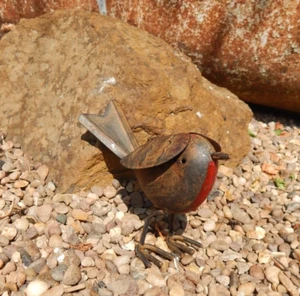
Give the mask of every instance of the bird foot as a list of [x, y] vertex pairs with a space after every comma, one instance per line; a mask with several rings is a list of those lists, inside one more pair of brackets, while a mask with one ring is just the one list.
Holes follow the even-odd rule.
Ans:
[[149, 244], [143, 244], [139, 243], [136, 247], [135, 252], [136, 250], [136, 254], [141, 260], [147, 268], [151, 268], [151, 262], [153, 262], [156, 266], [160, 267], [164, 264], [150, 253], [154, 253], [164, 258], [169, 260], [173, 260], [175, 258], [174, 254], [165, 251], [159, 248]]
[[185, 253], [187, 253], [191, 255], [194, 254], [195, 250], [198, 250], [202, 245], [201, 243], [187, 237], [179, 235], [172, 235], [167, 237], [166, 241], [167, 245], [171, 251], [180, 257]]
[[151, 262], [158, 266], [160, 268], [163, 263], [150, 253], [153, 253], [168, 260], [177, 260], [185, 253], [192, 255], [198, 248], [203, 247], [201, 243], [186, 237], [179, 235], [173, 235], [171, 236], [167, 236], [166, 241], [167, 245], [172, 252], [167, 252], [155, 246], [148, 244], [143, 244], [139, 243], [136, 247], [136, 254], [142, 261], [147, 268], [151, 267]]

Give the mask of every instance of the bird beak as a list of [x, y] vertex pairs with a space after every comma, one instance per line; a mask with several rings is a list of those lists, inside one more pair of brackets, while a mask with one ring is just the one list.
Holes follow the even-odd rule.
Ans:
[[228, 160], [230, 158], [228, 154], [221, 152], [215, 152], [211, 154], [212, 159], [215, 160]]

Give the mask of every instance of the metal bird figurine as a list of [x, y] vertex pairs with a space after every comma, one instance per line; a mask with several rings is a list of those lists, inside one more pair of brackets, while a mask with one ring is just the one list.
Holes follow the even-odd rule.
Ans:
[[155, 253], [168, 259], [173, 259], [175, 254], [181, 255], [185, 252], [192, 254], [194, 249], [187, 247], [184, 243], [195, 248], [201, 247], [201, 243], [180, 235], [172, 235], [172, 229], [174, 214], [181, 213], [186, 213], [197, 209], [200, 204], [204, 202], [213, 187], [216, 177], [219, 159], [229, 159], [228, 155], [222, 152], [219, 144], [208, 137], [197, 133], [182, 133], [166, 136], [159, 136], [150, 140], [140, 147], [133, 134], [122, 110], [115, 101], [111, 101], [108, 106], [103, 116], [87, 114], [80, 115], [79, 120], [84, 126], [115, 154], [119, 157], [122, 165], [127, 168], [134, 170], [137, 179], [143, 191], [157, 209], [170, 213], [170, 233], [166, 241], [168, 246], [174, 253], [169, 253], [151, 245], [145, 243], [145, 237], [151, 220], [158, 212], [151, 213], [146, 220], [139, 244], [136, 248], [136, 253], [146, 266], [150, 267], [151, 261], [160, 267], [162, 263], [150, 253]]

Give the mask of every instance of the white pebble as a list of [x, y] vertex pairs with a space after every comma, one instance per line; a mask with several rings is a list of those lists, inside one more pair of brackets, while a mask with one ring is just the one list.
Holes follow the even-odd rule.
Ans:
[[215, 229], [216, 225], [216, 224], [213, 220], [209, 220], [205, 222], [203, 226], [203, 228], [206, 232], [211, 231], [213, 231]]
[[111, 186], [106, 186], [104, 189], [103, 194], [104, 192], [105, 197], [109, 198], [109, 199], [114, 197], [117, 193], [117, 191], [115, 187]]
[[15, 220], [14, 224], [16, 228], [16, 229], [24, 231], [28, 229], [29, 225], [29, 221], [25, 218], [18, 218], [20, 219], [16, 219], [16, 222]]
[[43, 293], [49, 289], [49, 285], [47, 283], [40, 280], [33, 280], [33, 281], [29, 283], [25, 291], [27, 296], [39, 296], [43, 294]]
[[266, 233], [265, 229], [259, 226], [258, 225], [255, 229], [256, 234], [256, 238], [259, 239], [259, 240], [264, 238]]
[[123, 214], [125, 213], [120, 211], [116, 213], [115, 218], [121, 221], [124, 217], [125, 214]]
[[7, 226], [4, 227], [2, 231], [2, 235], [4, 236], [11, 241], [12, 240], [14, 239], [17, 234], [17, 229], [12, 226], [7, 225]]

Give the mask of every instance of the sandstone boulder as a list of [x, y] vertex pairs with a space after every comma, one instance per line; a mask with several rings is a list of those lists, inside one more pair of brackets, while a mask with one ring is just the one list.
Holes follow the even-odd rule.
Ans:
[[113, 169], [115, 161], [108, 155], [105, 162], [106, 152], [102, 146], [100, 152], [94, 139], [78, 121], [78, 116], [82, 113], [102, 113], [110, 100], [115, 99], [120, 103], [140, 144], [144, 143], [148, 138], [156, 135], [192, 131], [205, 134], [220, 142], [224, 151], [232, 155], [229, 164], [236, 165], [249, 150], [248, 125], [252, 115], [248, 106], [227, 90], [214, 85], [202, 77], [196, 66], [183, 54], [175, 50], [160, 39], [118, 20], [93, 13], [78, 11], [57, 11], [34, 19], [22, 20], [14, 30], [4, 36], [0, 43], [0, 109], [1, 129], [14, 140], [21, 143], [27, 153], [50, 167], [49, 177], [59, 186], [60, 191], [71, 190], [78, 187], [88, 187], [97, 183], [104, 184], [112, 176], [108, 173], [107, 165]]
[[[17, 0], [0, 2], [0, 23], [7, 22], [16, 23], [21, 17], [30, 18], [60, 8], [78, 8], [102, 13], [122, 19], [163, 39], [173, 46], [187, 54], [199, 68], [204, 76], [216, 84], [227, 88], [246, 101], [296, 112], [300, 112], [300, 74], [299, 18], [299, 6], [298, 1], [243, 1], [195, 0], [165, 1], [141, 0], [137, 1], [127, 0], [104, 0], [98, 1], [98, 8], [96, 0], [64, 1], [65, 0], [51, 1]], [[3, 33], [11, 28], [4, 24], [2, 28]]]
[[205, 77], [217, 84], [227, 88], [244, 100], [250, 102], [293, 111], [300, 112], [300, 58], [299, 23], [300, 13], [298, 1], [249, 1], [213, 1], [209, 0], [199, 1], [195, 0], [166, 2], [152, 1], [106, 0], [107, 14], [117, 17], [162, 38], [174, 47], [179, 49], [188, 55], [199, 68]]

